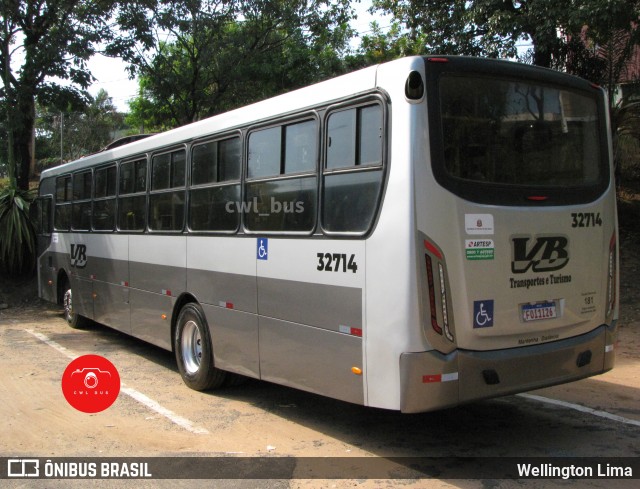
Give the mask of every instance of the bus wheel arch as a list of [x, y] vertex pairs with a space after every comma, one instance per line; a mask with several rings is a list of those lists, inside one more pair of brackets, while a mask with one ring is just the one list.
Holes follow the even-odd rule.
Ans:
[[57, 278], [56, 286], [57, 294], [57, 302], [59, 305], [63, 305], [64, 294], [67, 286], [70, 282], [70, 281], [66, 272], [63, 268], [58, 271]]
[[59, 270], [57, 281], [57, 287], [58, 303], [64, 307], [64, 318], [69, 326], [75, 329], [80, 329], [86, 326], [87, 322], [86, 318], [73, 311], [73, 293], [70, 280], [65, 270]]
[[198, 300], [194, 296], [189, 293], [182, 293], [177, 299], [173, 307], [171, 317], [171, 339], [172, 337], [171, 346], [172, 352], [176, 353], [175, 352], [175, 338], [176, 330], [178, 322], [178, 318], [183, 308], [186, 304], [192, 303], [199, 304]]
[[181, 302], [181, 307], [176, 308], [179, 312], [175, 320], [175, 327], [173, 327], [172, 344], [179, 372], [186, 385], [195, 390], [201, 391], [213, 389], [220, 387], [224, 384], [227, 373], [214, 366], [213, 347], [210, 330], [203, 309], [195, 300]]

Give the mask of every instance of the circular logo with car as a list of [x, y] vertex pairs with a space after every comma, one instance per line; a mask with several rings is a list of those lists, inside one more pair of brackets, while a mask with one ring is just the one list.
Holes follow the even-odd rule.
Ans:
[[120, 379], [118, 371], [110, 361], [100, 355], [84, 355], [73, 360], [64, 371], [62, 379], [62, 389], [64, 396], [71, 406], [82, 412], [89, 413], [98, 413], [110, 407], [116, 400], [120, 391]]

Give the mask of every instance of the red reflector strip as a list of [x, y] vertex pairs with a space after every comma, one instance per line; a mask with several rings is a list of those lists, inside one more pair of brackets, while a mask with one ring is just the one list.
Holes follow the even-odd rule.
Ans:
[[548, 196], [529, 196], [528, 195], [527, 200], [534, 201], [544, 201], [548, 199]]
[[220, 308], [221, 307], [223, 307], [229, 309], [234, 309], [234, 304], [229, 302], [221, 301], [219, 303]]
[[129, 286], [129, 282], [127, 281], [121, 281], [120, 284], [122, 286], [127, 287]]
[[450, 61], [449, 60], [445, 58], [440, 58], [435, 57], [426, 59], [430, 62], [442, 63], [446, 63]]
[[423, 375], [422, 379], [422, 383], [437, 383], [442, 382], [457, 381], [459, 376], [458, 372], [452, 372], [454, 373], [441, 374]]
[[437, 375], [423, 375], [422, 382], [425, 383], [432, 383], [441, 382], [441, 375], [439, 374]]
[[443, 258], [442, 255], [436, 247], [431, 243], [427, 240], [424, 240], [424, 245], [426, 249], [440, 260], [444, 259]]
[[363, 332], [361, 328], [355, 328], [343, 325], [339, 325], [339, 332], [346, 334], [348, 334], [354, 336], [362, 337]]
[[93, 280], [96, 280], [97, 278], [97, 276], [92, 274], [91, 276], [90, 274], [90, 278]]
[[609, 315], [614, 309], [616, 302], [617, 265], [616, 236], [615, 230], [610, 240], [609, 262], [608, 281], [608, 302], [607, 315]]
[[171, 296], [172, 295], [171, 290], [162, 289], [162, 294], [167, 296]]

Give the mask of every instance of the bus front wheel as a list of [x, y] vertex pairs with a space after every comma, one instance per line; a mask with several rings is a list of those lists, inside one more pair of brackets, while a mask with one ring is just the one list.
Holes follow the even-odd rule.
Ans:
[[174, 349], [178, 368], [183, 380], [188, 387], [198, 391], [213, 389], [221, 386], [225, 380], [226, 372], [214, 367], [213, 349], [208, 326], [202, 309], [198, 304], [190, 303], [184, 306], [178, 316], [174, 339]]
[[76, 329], [80, 329], [86, 326], [86, 319], [75, 312], [73, 305], [73, 294], [71, 286], [68, 280], [65, 280], [62, 292], [62, 297], [61, 299], [64, 310], [64, 317], [70, 327]]

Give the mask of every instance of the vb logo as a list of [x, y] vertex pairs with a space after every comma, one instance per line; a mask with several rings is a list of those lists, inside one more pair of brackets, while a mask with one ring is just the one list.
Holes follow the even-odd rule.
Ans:
[[86, 249], [86, 245], [82, 244], [71, 244], [71, 253], [70, 260], [71, 266], [78, 268], [84, 268], [87, 262]]
[[567, 249], [568, 239], [562, 236], [539, 236], [534, 238], [527, 236], [525, 237], [512, 237], [512, 253], [513, 258], [511, 266], [513, 273], [525, 273], [530, 269], [534, 272], [545, 272], [558, 270], [566, 266], [569, 261], [569, 254]]

